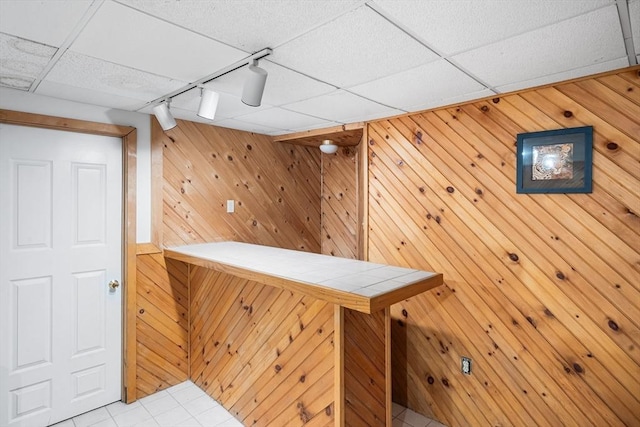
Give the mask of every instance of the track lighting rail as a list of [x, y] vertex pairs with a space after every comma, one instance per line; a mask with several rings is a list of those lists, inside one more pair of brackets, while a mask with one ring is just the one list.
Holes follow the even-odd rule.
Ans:
[[180, 88], [174, 91], [157, 98], [147, 103], [136, 111], [140, 111], [150, 105], [156, 105], [162, 102], [170, 102], [171, 98], [177, 96], [195, 88], [199, 87], [228, 73], [247, 65], [252, 65], [256, 61], [272, 54], [272, 48], [265, 48], [245, 58], [227, 66], [213, 73]]

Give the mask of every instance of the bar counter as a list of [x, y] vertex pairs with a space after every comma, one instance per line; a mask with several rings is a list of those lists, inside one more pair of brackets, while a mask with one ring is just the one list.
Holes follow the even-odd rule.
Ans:
[[391, 320], [389, 307], [393, 304], [442, 285], [442, 274], [240, 242], [219, 242], [167, 248], [164, 256], [188, 264], [188, 277], [179, 279], [188, 281], [190, 297], [190, 378], [246, 425], [322, 425], [349, 426], [370, 425], [391, 426]]

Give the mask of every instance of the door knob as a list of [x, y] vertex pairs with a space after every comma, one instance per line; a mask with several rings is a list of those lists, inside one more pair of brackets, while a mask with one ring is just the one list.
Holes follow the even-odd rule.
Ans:
[[118, 285], [120, 285], [118, 280], [111, 280], [108, 285], [111, 290], [114, 290], [120, 286]]

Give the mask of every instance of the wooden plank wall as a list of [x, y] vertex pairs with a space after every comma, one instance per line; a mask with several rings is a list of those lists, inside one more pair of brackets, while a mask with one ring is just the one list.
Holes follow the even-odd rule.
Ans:
[[332, 305], [304, 296], [201, 267], [191, 266], [190, 276], [192, 297], [191, 304], [191, 379], [247, 426], [287, 426], [291, 425], [328, 426], [334, 424], [334, 342], [334, 310]]
[[[320, 252], [320, 153], [318, 149], [271, 142], [270, 137], [179, 120], [178, 128], [163, 133], [156, 121], [152, 119], [152, 145], [163, 150], [162, 162], [163, 178], [162, 190], [163, 224], [157, 224], [164, 247], [209, 241], [233, 240], [315, 252]], [[138, 298], [137, 311], [137, 399], [185, 380], [187, 376], [188, 327], [187, 322], [188, 294], [183, 281], [176, 279], [186, 277], [186, 272], [174, 268], [173, 276], [168, 273], [159, 249], [142, 251], [137, 257]], [[236, 214], [226, 214], [227, 199], [235, 200]]]
[[[136, 377], [137, 399], [184, 381], [188, 379], [188, 289], [186, 285], [187, 271], [186, 265], [172, 260], [165, 260], [161, 252], [141, 254], [137, 255], [137, 311], [136, 330], [137, 338]], [[171, 273], [167, 274], [167, 263]]]
[[[164, 145], [163, 171], [164, 175], [164, 231], [163, 241], [166, 246], [225, 240], [232, 240], [314, 252], [320, 252], [320, 151], [314, 148], [272, 142], [267, 136], [185, 121], [180, 121], [177, 127], [161, 135]], [[235, 200], [235, 214], [226, 213], [226, 200]]]
[[345, 403], [345, 426], [386, 426], [386, 371], [385, 310], [367, 314], [344, 308], [344, 365]]
[[321, 238], [322, 254], [331, 255], [354, 259], [358, 258], [357, 238], [358, 224], [357, 179], [358, 151], [357, 147], [341, 147], [336, 154], [328, 155], [322, 155], [322, 202], [321, 207], [322, 217]]
[[[369, 161], [369, 260], [444, 272], [446, 286], [393, 306], [393, 400], [452, 426], [535, 426], [640, 425], [640, 70], [633, 69], [373, 123], [368, 125]], [[515, 193], [515, 142], [517, 133], [589, 125], [594, 127], [593, 194], [528, 195]], [[460, 374], [460, 356], [472, 357], [472, 376]]]

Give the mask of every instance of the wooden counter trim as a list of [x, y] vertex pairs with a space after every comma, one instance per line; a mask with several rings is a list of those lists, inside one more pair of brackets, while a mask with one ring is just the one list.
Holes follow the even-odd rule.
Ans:
[[177, 252], [166, 248], [163, 253], [165, 257], [222, 272], [282, 289], [288, 290], [313, 297], [323, 301], [338, 305], [368, 314], [384, 309], [390, 305], [431, 289], [442, 284], [442, 274], [437, 273], [428, 279], [408, 285], [396, 290], [371, 298], [314, 284], [304, 283], [246, 269]]

